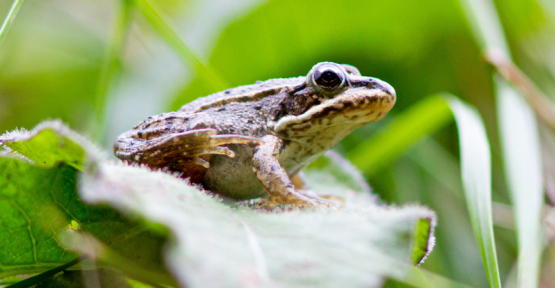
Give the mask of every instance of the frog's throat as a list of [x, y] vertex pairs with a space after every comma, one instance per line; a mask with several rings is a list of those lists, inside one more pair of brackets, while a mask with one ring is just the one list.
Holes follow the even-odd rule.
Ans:
[[353, 124], [374, 122], [382, 118], [393, 106], [396, 97], [380, 89], [369, 89], [361, 87], [352, 89], [344, 95], [335, 98], [329, 99], [316, 106], [312, 107], [304, 113], [300, 115], [291, 115], [285, 116], [278, 120], [274, 125], [274, 131], [278, 133], [291, 129], [299, 132], [302, 130], [312, 130], [311, 127], [316, 126], [332, 126], [341, 124], [348, 122]]

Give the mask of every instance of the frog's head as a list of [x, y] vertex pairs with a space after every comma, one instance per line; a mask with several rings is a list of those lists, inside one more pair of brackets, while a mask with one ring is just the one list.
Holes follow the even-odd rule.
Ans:
[[323, 62], [317, 64], [311, 69], [303, 83], [292, 88], [284, 104], [285, 115], [278, 119], [275, 124], [274, 129], [278, 133], [292, 137], [312, 134], [332, 130], [344, 130], [348, 133], [357, 127], [367, 123], [377, 121], [384, 117], [393, 106], [396, 100], [395, 91], [391, 85], [376, 78], [361, 76], [359, 72], [355, 67], [348, 65], [342, 65], [330, 62]]

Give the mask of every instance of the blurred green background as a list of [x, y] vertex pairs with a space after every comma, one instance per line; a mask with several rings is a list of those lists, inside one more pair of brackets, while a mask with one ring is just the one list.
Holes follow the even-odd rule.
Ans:
[[[308, 1], [206, 0], [189, 1], [167, 0], [150, 1], [174, 28], [196, 60], [183, 61], [137, 10], [121, 1], [93, 0], [26, 0], [6, 38], [0, 45], [0, 130], [29, 129], [44, 119], [60, 118], [74, 129], [90, 137], [110, 151], [117, 136], [148, 116], [174, 110], [198, 97], [226, 88], [253, 83], [257, 80], [305, 75], [316, 62], [330, 61], [355, 65], [363, 75], [378, 77], [395, 87], [398, 99], [395, 107], [385, 119], [358, 129], [334, 148], [344, 154], [390, 122], [407, 108], [425, 97], [440, 92], [449, 92], [477, 107], [484, 120], [492, 148], [495, 234], [501, 278], [508, 285], [514, 282], [512, 271], [516, 257], [516, 239], [509, 206], [501, 205], [510, 203], [503, 173], [492, 79], [494, 71], [484, 60], [459, 1], [453, 0]], [[420, 141], [403, 155], [382, 168], [364, 172], [374, 190], [385, 202], [397, 204], [420, 203], [435, 210], [439, 217], [436, 248], [422, 267], [461, 283], [477, 287], [486, 287], [488, 282], [470, 224], [461, 184], [458, 157], [458, 140], [455, 126], [451, 125]], [[495, 3], [516, 64], [549, 96], [555, 96], [555, 5], [552, 0], [496, 0]], [[541, 287], [555, 287], [555, 254], [553, 248], [546, 250], [542, 264]], [[7, 14], [13, 1], [0, 1], [0, 15]], [[390, 282], [390, 286], [402, 284]]]

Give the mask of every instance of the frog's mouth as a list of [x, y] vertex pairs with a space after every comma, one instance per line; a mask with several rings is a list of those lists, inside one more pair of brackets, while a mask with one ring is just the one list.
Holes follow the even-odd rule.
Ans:
[[350, 87], [340, 94], [333, 98], [323, 100], [318, 104], [313, 106], [305, 112], [299, 115], [290, 115], [283, 117], [276, 122], [273, 130], [278, 133], [283, 133], [301, 135], [316, 133], [328, 127], [340, 125], [360, 126], [364, 124], [377, 121], [384, 117], [393, 106], [396, 100], [395, 90], [387, 83], [376, 78], [364, 77], [352, 77]]

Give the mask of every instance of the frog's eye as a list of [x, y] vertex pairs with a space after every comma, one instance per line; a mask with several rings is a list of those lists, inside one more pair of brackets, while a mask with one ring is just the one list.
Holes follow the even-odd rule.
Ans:
[[323, 65], [316, 68], [313, 74], [313, 79], [314, 83], [323, 89], [328, 90], [333, 90], [340, 86], [341, 86], [345, 83], [345, 79], [344, 74], [336, 65]]

